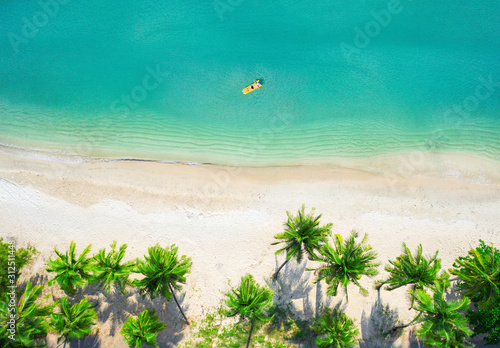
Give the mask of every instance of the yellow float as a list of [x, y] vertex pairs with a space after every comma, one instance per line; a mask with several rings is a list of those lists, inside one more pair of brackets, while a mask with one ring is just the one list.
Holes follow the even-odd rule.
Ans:
[[260, 80], [255, 80], [254, 83], [247, 87], [242, 90], [243, 94], [247, 94], [255, 90], [260, 88], [263, 85], [260, 82]]

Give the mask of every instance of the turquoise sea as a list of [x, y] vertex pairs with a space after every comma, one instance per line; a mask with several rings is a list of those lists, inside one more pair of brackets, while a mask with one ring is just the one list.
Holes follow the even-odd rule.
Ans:
[[[491, 159], [500, 159], [500, 4], [497, 0], [468, 1], [464, 0], [362, 0], [356, 1], [322, 0], [313, 2], [294, 0], [181, 0], [132, 2], [92, 0], [2, 0], [0, 4], [0, 145], [98, 157], [151, 159], [156, 160], [262, 166], [284, 164], [332, 163], [341, 158], [359, 158], [417, 150], [472, 154]], [[247, 95], [240, 91], [259, 78], [264, 87]]]

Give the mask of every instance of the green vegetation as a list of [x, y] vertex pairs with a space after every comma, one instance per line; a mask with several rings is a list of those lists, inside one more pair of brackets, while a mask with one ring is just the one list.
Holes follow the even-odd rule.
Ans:
[[460, 280], [458, 286], [471, 301], [474, 307], [467, 311], [467, 317], [470, 323], [473, 327], [473, 337], [482, 334], [486, 334], [485, 342], [489, 344], [496, 344], [500, 343], [500, 300], [499, 296], [500, 280], [500, 251], [491, 245], [486, 245], [484, 241], [480, 240], [479, 246], [469, 251], [467, 256], [459, 257], [454, 264], [454, 269], [449, 270], [452, 274], [457, 275]]
[[[414, 256], [404, 242], [403, 242], [403, 254], [397, 257], [395, 261], [389, 260], [390, 265], [386, 265], [385, 269], [390, 275], [386, 280], [378, 282], [377, 290], [385, 284], [389, 285], [385, 288], [390, 291], [406, 285], [412, 285], [412, 290], [419, 290], [432, 287], [437, 281], [446, 279], [448, 276], [445, 271], [439, 276], [441, 268], [441, 260], [437, 258], [438, 250], [431, 258], [425, 258], [422, 254], [422, 246], [420, 243]], [[411, 300], [411, 307], [413, 307], [414, 299], [412, 295]]]
[[449, 283], [448, 281], [439, 281], [433, 288], [434, 292], [432, 298], [425, 290], [419, 289], [412, 292], [416, 302], [415, 309], [420, 312], [413, 323], [421, 323], [421, 327], [416, 332], [417, 336], [423, 340], [426, 345], [437, 347], [464, 347], [470, 345], [464, 340], [473, 333], [469, 330], [469, 324], [467, 320], [464, 316], [464, 312], [471, 301], [467, 298], [463, 298], [458, 300], [446, 301], [445, 296], [445, 290]]
[[248, 330], [245, 325], [237, 325], [240, 323], [234, 323], [222, 325], [224, 311], [221, 309], [216, 313], [209, 313], [201, 322], [195, 335], [198, 339], [195, 342], [187, 343], [181, 347], [211, 348], [212, 347], [240, 347], [244, 345], [248, 337]]
[[[378, 344], [401, 335], [404, 328], [418, 324], [416, 334], [426, 345], [434, 347], [462, 347], [470, 345], [466, 340], [472, 335], [486, 334], [484, 341], [488, 344], [500, 344], [500, 250], [480, 240], [479, 246], [456, 259], [450, 272], [457, 276], [457, 299], [446, 301], [446, 294], [452, 291], [448, 273], [442, 270], [437, 251], [432, 257], [423, 257], [421, 244], [413, 255], [404, 242], [403, 253], [384, 268], [390, 274], [385, 280], [376, 281], [378, 291], [385, 285], [388, 291], [408, 285], [412, 303], [410, 310], [417, 311], [414, 319], [408, 325], [400, 325], [397, 313], [380, 302], [372, 308], [370, 324], [371, 337], [364, 342]], [[315, 341], [318, 347], [348, 347], [356, 345], [359, 331], [351, 318], [338, 309], [326, 308], [320, 316], [310, 315], [304, 319], [299, 319], [293, 314], [291, 302], [284, 305], [274, 303], [274, 292], [266, 286], [259, 286], [250, 274], [242, 277], [239, 285], [228, 292], [225, 299], [226, 307], [208, 315], [192, 328], [193, 337], [180, 347], [241, 347], [246, 343], [246, 347], [286, 348], [298, 344], [312, 345]], [[57, 258], [47, 260], [47, 271], [56, 274], [47, 284], [57, 283], [68, 295], [75, 295], [79, 288], [87, 284], [96, 284], [109, 295], [112, 289], [118, 288], [124, 295], [130, 285], [138, 287], [142, 297], [174, 299], [185, 321], [190, 324], [176, 297], [176, 292], [181, 290], [192, 265], [191, 259], [185, 255], [179, 256], [176, 244], [163, 248], [158, 244], [149, 248], [143, 260], [125, 261], [126, 243], [117, 249], [117, 241], [113, 241], [110, 253], [103, 249], [91, 257], [89, 244], [78, 257], [75, 252], [76, 244], [72, 241], [69, 249], [64, 255], [54, 248]], [[29, 263], [37, 252], [33, 247], [18, 248], [13, 256], [13, 244], [0, 238], [0, 261], [3, 266], [0, 283], [0, 347], [45, 347], [48, 329], [59, 335], [58, 342], [66, 344], [90, 334], [98, 318], [98, 314], [86, 297], [70, 306], [71, 298], [66, 297], [42, 306], [40, 297], [44, 285], [34, 285], [28, 280], [23, 293], [19, 287], [10, 289], [12, 272], [17, 283], [23, 267]], [[353, 282], [364, 296], [369, 292], [359, 282], [363, 276], [372, 277], [378, 274], [377, 255], [366, 242], [367, 235], [357, 244], [355, 230], [345, 240], [337, 233], [329, 244], [332, 223], [319, 227], [320, 215], [306, 214], [303, 204], [296, 217], [288, 214], [285, 230], [274, 237], [279, 241], [271, 244], [285, 244], [276, 254], [286, 252], [286, 260], [272, 276], [275, 281], [281, 269], [291, 258], [301, 262], [305, 253], [310, 260], [322, 263], [315, 271], [317, 278], [314, 282], [327, 281], [327, 296], [337, 296], [339, 286], [344, 288], [348, 301], [348, 285]], [[168, 326], [159, 320], [154, 310], [145, 310], [136, 318], [128, 317], [121, 330], [130, 347], [141, 347], [145, 344], [157, 346], [157, 334]], [[129, 282], [130, 273], [140, 274], [144, 277]], [[53, 313], [55, 305], [59, 305], [59, 312]], [[280, 298], [285, 288], [278, 292]]]
[[125, 288], [129, 283], [129, 275], [135, 267], [135, 263], [131, 261], [121, 264], [122, 259], [124, 258], [127, 245], [125, 244], [120, 247], [118, 251], [116, 251], [116, 240], [111, 245], [111, 250], [106, 256], [105, 249], [101, 249], [94, 257], [93, 274], [90, 280], [90, 283], [98, 283], [101, 288], [106, 287], [106, 295], [108, 295], [112, 287], [115, 285], [119, 288], [122, 293], [125, 294]]
[[125, 340], [131, 348], [142, 348], [143, 344], [151, 345], [158, 348], [156, 341], [157, 334], [168, 326], [160, 321], [158, 316], [156, 314], [155, 310], [151, 309], [151, 310], [146, 309], [140, 313], [136, 320], [130, 316], [124, 323], [121, 332]]
[[[431, 258], [422, 258], [422, 248], [420, 244], [414, 257], [403, 243], [404, 254], [398, 257], [395, 262], [389, 261], [394, 267], [386, 266], [386, 270], [390, 273], [390, 277], [385, 281], [379, 282], [379, 286], [389, 284], [388, 291], [409, 284], [413, 285], [409, 292], [412, 299], [412, 307], [417, 300], [415, 308], [419, 313], [411, 323], [399, 327], [404, 327], [422, 322], [421, 328], [417, 330], [417, 335], [422, 338], [427, 345], [439, 347], [465, 346], [470, 344], [464, 340], [472, 334], [477, 335], [486, 333], [485, 342], [493, 344], [498, 343], [500, 338], [500, 308], [498, 300], [500, 281], [500, 252], [492, 246], [488, 246], [481, 240], [480, 245], [475, 249], [470, 250], [467, 256], [462, 256], [455, 260], [454, 267], [450, 272], [458, 277], [457, 289], [465, 298], [453, 301], [446, 301], [444, 295], [449, 285], [449, 275], [444, 271], [439, 275], [441, 268], [440, 261], [437, 257], [438, 252]], [[432, 298], [426, 293], [424, 287], [433, 290], [434, 294]], [[474, 331], [468, 330], [471, 324]], [[471, 302], [473, 307], [467, 309]]]
[[481, 239], [479, 248], [471, 249], [466, 257], [460, 257], [454, 261], [454, 269], [450, 269], [450, 273], [455, 275], [462, 281], [459, 284], [460, 289], [464, 292], [464, 295], [478, 300], [477, 302], [480, 308], [484, 309], [490, 307], [494, 303], [498, 301], [500, 296], [500, 251], [492, 246], [486, 245]]
[[286, 260], [276, 271], [273, 276], [273, 279], [276, 280], [280, 271], [291, 259], [295, 258], [299, 264], [302, 261], [304, 250], [310, 259], [317, 259], [316, 251], [320, 249], [327, 242], [327, 238], [331, 235], [331, 223], [321, 227], [319, 225], [319, 220], [322, 215], [313, 216], [314, 209], [310, 214], [305, 214], [305, 207], [303, 204], [296, 217], [287, 211], [288, 220], [285, 224], [285, 228], [283, 232], [277, 234], [275, 237], [278, 241], [271, 244], [273, 245], [283, 243], [286, 245], [277, 251], [276, 255], [286, 251]]
[[[194, 333], [193, 339], [180, 345], [180, 348], [238, 348], [244, 346], [248, 341], [248, 334], [250, 330], [251, 322], [234, 322], [228, 321], [224, 313], [225, 309], [221, 308], [217, 311], [208, 313], [201, 321], [199, 325], [193, 324]], [[288, 340], [305, 342], [304, 332], [298, 326], [302, 327], [309, 333], [313, 331], [309, 327], [310, 323], [299, 320], [292, 319], [290, 311], [274, 305], [269, 312], [270, 321], [255, 323], [250, 347], [281, 348], [291, 348], [296, 346], [285, 342]], [[311, 337], [308, 337], [308, 343]]]
[[473, 337], [482, 334], [486, 334], [484, 341], [488, 344], [496, 345], [500, 343], [500, 301], [492, 305], [491, 309], [480, 309], [468, 310], [466, 315], [470, 323], [473, 327]]
[[219, 309], [218, 313], [209, 313], [201, 322], [195, 333], [195, 342], [187, 342], [180, 347], [187, 348], [194, 347], [199, 348], [240, 347], [244, 345], [248, 338], [248, 323], [242, 325], [241, 323], [222, 324], [224, 318], [222, 309]]
[[181, 290], [181, 284], [185, 284], [186, 280], [185, 275], [189, 272], [192, 265], [191, 259], [184, 255], [179, 258], [177, 254], [178, 248], [174, 243], [171, 247], [162, 248], [158, 243], [156, 246], [148, 248], [148, 255], [146, 255], [144, 260], [137, 260], [137, 272], [144, 275], [144, 279], [132, 281], [134, 286], [140, 287], [140, 291], [143, 296], [148, 295], [152, 300], [160, 295], [170, 302], [173, 297], [185, 321], [189, 324], [189, 322], [178, 302], [174, 290]]
[[317, 269], [318, 279], [314, 282], [318, 282], [324, 279], [328, 285], [327, 292], [328, 296], [336, 296], [339, 285], [344, 287], [347, 301], [348, 299], [347, 285], [351, 282], [355, 284], [363, 295], [367, 295], [368, 291], [361, 286], [358, 281], [363, 276], [373, 277], [378, 274], [377, 268], [381, 263], [375, 262], [377, 254], [372, 251], [371, 246], [365, 244], [367, 237], [366, 233], [359, 245], [355, 241], [356, 232], [352, 231], [350, 236], [345, 242], [339, 234], [335, 235], [334, 244], [335, 248], [328, 244], [320, 249], [321, 257], [316, 259], [324, 264]]
[[46, 270], [49, 272], [55, 272], [56, 274], [55, 278], [49, 281], [49, 285], [51, 285], [55, 282], [57, 282], [63, 291], [70, 295], [75, 295], [77, 291], [77, 288], [84, 286], [91, 276], [93, 258], [87, 256], [90, 253], [91, 245], [87, 246], [79, 257], [77, 258], [75, 253], [76, 245], [73, 240], [70, 244], [70, 249], [64, 254], [58, 252], [56, 248], [54, 248], [58, 258], [53, 261], [50, 257], [47, 261], [47, 266]]
[[271, 289], [259, 286], [254, 280], [252, 275], [246, 275], [241, 278], [241, 282], [239, 286], [230, 290], [226, 295], [226, 304], [228, 308], [225, 312], [225, 315], [229, 317], [239, 316], [241, 321], [248, 320], [251, 325], [248, 339], [246, 347], [249, 347], [253, 329], [255, 324], [266, 321], [270, 319], [265, 312], [269, 310], [273, 303], [273, 293]]
[[327, 308], [321, 317], [316, 320], [312, 327], [312, 329], [316, 332], [318, 336], [316, 340], [316, 343], [319, 348], [345, 348], [355, 346], [357, 343], [357, 336], [359, 335], [359, 331], [354, 323], [354, 320], [347, 317], [343, 311], [336, 309]]
[[311, 327], [314, 321], [314, 318], [303, 319], [299, 318], [293, 313], [291, 303], [287, 303], [285, 308], [279, 304], [274, 305], [269, 312], [269, 316], [271, 317], [270, 323], [266, 330], [270, 335], [274, 336], [278, 339], [296, 342], [300, 342], [310, 347], [314, 341], [315, 343], [316, 334]]
[[[15, 245], [9, 242], [4, 242], [0, 236], [0, 298], [8, 291], [8, 286], [12, 285], [9, 280], [17, 281], [21, 274], [23, 267], [30, 263], [34, 256], [38, 253], [34, 247], [29, 246], [26, 248], [17, 248], [14, 252], [14, 265], [12, 264], [12, 260], [9, 260], [9, 256]], [[14, 273], [9, 273], [9, 267], [14, 267]], [[9, 277], [9, 275], [14, 275], [14, 277]]]
[[[40, 296], [44, 285], [33, 286], [31, 282], [28, 282], [24, 292], [15, 305], [15, 310], [13, 315], [9, 309], [9, 297], [6, 296], [0, 300], [0, 342], [3, 347], [42, 347], [46, 345], [44, 341], [49, 327], [47, 318], [51, 313], [55, 304], [43, 306], [36, 302]], [[15, 325], [15, 331], [12, 329]], [[48, 296], [43, 299], [48, 299]]]
[[51, 329], [59, 335], [57, 343], [64, 342], [64, 347], [74, 339], [78, 339], [91, 334], [92, 330], [91, 326], [96, 325], [97, 314], [92, 304], [85, 298], [70, 306], [68, 297], [63, 297], [60, 301], [60, 311], [56, 314], [52, 313], [49, 322]]

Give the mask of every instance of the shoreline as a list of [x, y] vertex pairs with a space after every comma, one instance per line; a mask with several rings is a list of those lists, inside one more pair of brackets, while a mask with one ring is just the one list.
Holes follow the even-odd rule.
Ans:
[[378, 175], [406, 177], [423, 175], [440, 177], [444, 176], [450, 176], [452, 170], [456, 170], [458, 175], [462, 170], [472, 170], [482, 166], [486, 171], [486, 181], [496, 182], [500, 180], [500, 159], [496, 160], [469, 153], [452, 153], [416, 150], [409, 152], [376, 155], [362, 158], [333, 158], [329, 161], [312, 162], [307, 164], [299, 163], [267, 165], [230, 165], [208, 162], [200, 162], [165, 160], [145, 158], [125, 157], [97, 157], [38, 149], [34, 149], [8, 145], [0, 143], [0, 155], [4, 154], [13, 157], [59, 163], [102, 163], [125, 162], [140, 162], [162, 164], [196, 166], [208, 166], [226, 168], [256, 169], [261, 168], [293, 168], [298, 167], [321, 168], [335, 168], [339, 170], [347, 170], [364, 171]]
[[[97, 123], [93, 128], [88, 125], [59, 125], [49, 118], [45, 122], [52, 126], [44, 132], [43, 124], [22, 131], [24, 124], [6, 124], [7, 128], [0, 138], [0, 151], [16, 151], [65, 160], [76, 157], [82, 160], [105, 159], [127, 159], [155, 161], [170, 163], [209, 164], [230, 166], [257, 167], [301, 165], [326, 165], [347, 166], [352, 162], [364, 162], [373, 158], [413, 154], [416, 160], [422, 156], [445, 154], [477, 157], [500, 162], [500, 141], [494, 134], [500, 134], [498, 125], [485, 120], [455, 129], [444, 123], [440, 127], [416, 130], [387, 122], [352, 120], [332, 119], [332, 124], [311, 123], [302, 126], [293, 122], [299, 118], [290, 114], [270, 116], [268, 123], [259, 128], [225, 128], [212, 125], [198, 126], [180, 123], [176, 120], [159, 120], [146, 124], [126, 124], [115, 129], [108, 123], [113, 119], [104, 119], [106, 126]], [[14, 127], [9, 134], [8, 128]]]
[[[479, 239], [496, 244], [500, 243], [500, 187], [499, 164], [494, 161], [456, 155], [435, 155], [427, 157], [428, 161], [417, 161], [414, 170], [398, 171], [398, 167], [388, 167], [390, 163], [402, 163], [411, 156], [372, 159], [365, 169], [331, 166], [241, 167], [171, 164], [142, 161], [113, 161], [61, 162], [19, 157], [0, 151], [0, 234], [5, 237], [15, 237], [19, 246], [34, 245], [41, 253], [23, 276], [25, 280], [35, 277], [45, 279], [53, 277], [45, 271], [45, 259], [54, 256], [53, 247], [66, 251], [72, 239], [77, 243], [77, 254], [92, 242], [92, 252], [108, 247], [113, 240], [128, 244], [125, 260], [142, 257], [150, 246], [176, 244], [180, 253], [193, 258], [193, 269], [182, 291], [188, 317], [197, 320], [220, 305], [224, 293], [246, 273], [252, 273], [259, 283], [265, 283], [284, 256], [275, 256], [274, 235], [282, 230], [287, 210], [294, 214], [304, 203], [308, 212], [314, 206], [317, 214], [322, 214], [321, 223], [334, 222], [333, 232], [346, 237], [353, 228], [362, 235], [368, 233], [368, 241], [379, 255], [380, 273], [374, 280], [362, 279], [361, 284], [371, 292], [365, 297], [350, 287], [347, 314], [361, 324], [361, 319], [369, 314], [378, 294], [373, 288], [373, 281], [385, 277], [383, 265], [400, 254], [401, 243], [405, 242], [413, 252], [420, 242], [426, 256], [438, 250], [444, 270], [451, 267], [455, 258], [466, 253], [470, 246], [477, 245]], [[345, 301], [342, 295], [332, 298], [324, 296], [325, 284], [315, 287], [313, 272], [301, 272], [306, 265], [291, 263], [283, 272], [309, 288], [309, 292], [298, 297], [291, 277], [290, 293], [284, 294], [283, 301], [289, 301], [298, 315], [309, 316], [305, 303], [316, 304], [319, 300], [331, 305]], [[400, 320], [405, 321], [411, 317], [404, 291], [382, 291], [380, 295], [383, 303], [398, 311]], [[118, 330], [113, 330], [113, 321], [107, 317], [99, 323], [101, 344], [111, 347], [125, 347]], [[115, 306], [128, 315], [137, 315], [138, 306], [127, 307], [127, 301], [138, 301], [139, 296], [133, 291], [123, 304], [113, 304], [96, 291], [87, 294], [93, 300]], [[173, 307], [162, 305], [163, 301], [152, 301], [153, 305], [172, 330], [189, 336], [175, 325], [178, 314]], [[53, 285], [47, 292], [59, 299], [63, 293]], [[170, 330], [159, 335], [159, 342], [168, 341]], [[399, 341], [405, 347], [407, 337]]]

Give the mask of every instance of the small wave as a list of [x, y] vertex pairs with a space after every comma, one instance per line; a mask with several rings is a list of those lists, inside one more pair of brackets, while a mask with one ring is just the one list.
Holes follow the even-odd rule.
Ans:
[[139, 158], [111, 158], [109, 159], [104, 159], [101, 161], [108, 162], [130, 161], [133, 162], [149, 162], [158, 163], [173, 164], [194, 165], [210, 165], [213, 163], [189, 162], [178, 161], [162, 160], [147, 159]]
[[166, 160], [160, 160], [144, 158], [114, 158], [96, 157], [72, 154], [59, 151], [42, 150], [42, 149], [17, 146], [8, 144], [0, 143], [0, 152], [6, 153], [20, 158], [41, 160], [64, 163], [76, 163], [115, 162], [127, 161], [136, 162], [148, 162], [168, 164], [199, 165], [212, 165], [215, 163], [203, 162], [182, 161]]
[[43, 150], [41, 149], [24, 147], [1, 143], [0, 144], [0, 151], [21, 158], [42, 160], [58, 162], [65, 163], [84, 163], [89, 162], [93, 159], [87, 156], [65, 153], [58, 151]]

